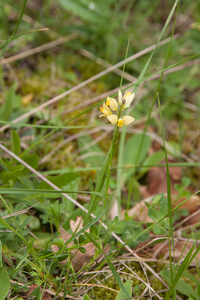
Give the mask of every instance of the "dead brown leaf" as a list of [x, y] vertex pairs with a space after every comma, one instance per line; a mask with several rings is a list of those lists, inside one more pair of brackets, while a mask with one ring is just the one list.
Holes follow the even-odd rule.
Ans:
[[[86, 250], [86, 251], [87, 252], [83, 253], [78, 250], [74, 249], [71, 251], [72, 261], [73, 268], [74, 268], [76, 272], [80, 270], [83, 266], [89, 262], [91, 257], [93, 257], [95, 254], [95, 245], [91, 242], [88, 243], [84, 245], [84, 247]], [[83, 224], [82, 218], [80, 217], [78, 217], [76, 221], [70, 220], [70, 226], [73, 232], [81, 230], [83, 227], [82, 222]], [[65, 231], [65, 229], [60, 226], [59, 227], [59, 228], [61, 236], [65, 244], [71, 237], [71, 234]], [[59, 249], [56, 245], [53, 245], [51, 246], [52, 252], [57, 252]], [[72, 242], [70, 242], [67, 247], [69, 248], [70, 247], [75, 244]], [[62, 262], [65, 263], [66, 263], [67, 260], [66, 260]], [[86, 230], [89, 231], [89, 230], [90, 229]]]
[[[132, 217], [137, 220], [141, 222], [147, 222], [145, 223], [152, 222], [153, 222], [151, 218], [148, 215], [148, 209], [145, 203], [145, 202], [150, 203], [151, 203], [152, 197], [149, 197], [142, 200], [139, 202], [134, 206], [130, 209], [129, 208], [128, 214], [131, 218]], [[121, 214], [122, 219], [124, 219], [124, 215], [126, 211], [127, 210], [123, 210]]]
[[29, 296], [38, 286], [36, 284], [32, 284], [29, 288], [29, 290], [25, 293]]
[[[144, 199], [139, 202], [133, 207], [129, 210], [128, 214], [129, 216], [134, 218], [141, 222], [153, 222], [153, 221], [148, 215], [148, 209], [145, 203], [145, 202], [150, 203], [151, 203], [153, 195], [149, 197]], [[186, 209], [189, 211], [189, 215], [200, 209], [200, 197], [196, 195], [194, 195], [184, 203], [180, 208], [181, 209]], [[191, 225], [194, 224], [199, 220], [200, 216], [200, 212], [189, 218], [188, 217], [187, 225]], [[184, 200], [185, 199], [180, 199], [177, 201], [172, 203], [172, 208], [174, 208]], [[125, 211], [126, 210], [122, 211], [122, 218], [124, 218], [124, 215]]]
[[[140, 191], [143, 198], [146, 198], [139, 202], [133, 207], [129, 210], [128, 215], [140, 221], [147, 222], [152, 222], [148, 215], [148, 209], [144, 202], [151, 203], [152, 197], [157, 194], [162, 193], [167, 194], [167, 181], [166, 168], [153, 167], [149, 171], [147, 176], [148, 186], [141, 186]], [[175, 184], [181, 184], [181, 176], [182, 178], [181, 168], [177, 167], [169, 167], [170, 181], [171, 186], [172, 204], [172, 208], [176, 207], [179, 204], [185, 199], [183, 198], [178, 200], [172, 196], [176, 196], [179, 194], [175, 188]], [[179, 209], [187, 209], [190, 215], [191, 214], [199, 209], [200, 209], [200, 196], [194, 195], [186, 202]], [[199, 217], [200, 217], [200, 213], [191, 218], [188, 220], [187, 224], [195, 224]], [[124, 216], [124, 211], [122, 211], [122, 219]], [[171, 162], [173, 161], [168, 161]]]
[[44, 293], [42, 299], [43, 300], [51, 300], [52, 299], [50, 295], [47, 291], [44, 291]]
[[[180, 259], [181, 262], [185, 258], [192, 246], [193, 246], [194, 242], [190, 241], [189, 240], [188, 244], [186, 239], [182, 240], [177, 240], [176, 238], [175, 245], [175, 251], [171, 250], [171, 256], [175, 258], [176, 262], [177, 261]], [[163, 259], [168, 259], [169, 257], [168, 241], [157, 244], [155, 244], [153, 248], [154, 253], [155, 257], [159, 258], [164, 255]], [[200, 262], [200, 252], [198, 252], [195, 259], [191, 262], [190, 266], [196, 266], [198, 260], [198, 265]], [[187, 246], [186, 244], [187, 242]]]
[[[154, 167], [149, 170], [147, 177], [148, 185], [148, 196], [154, 195], [160, 193], [166, 193], [167, 191], [167, 175], [166, 168]], [[171, 190], [172, 195], [176, 195], [178, 193], [174, 187], [175, 184], [180, 183], [182, 174], [181, 173], [181, 168], [179, 167], [169, 167]], [[161, 163], [165, 163], [164, 161]], [[173, 161], [168, 161], [171, 162]]]
[[[26, 294], [28, 296], [30, 296], [33, 291], [39, 286], [35, 284], [32, 284], [29, 288], [29, 289]], [[50, 295], [47, 291], [44, 291], [43, 295], [42, 300], [50, 300], [52, 299]], [[42, 289], [40, 286], [40, 293], [42, 293]]]
[[[83, 221], [81, 217], [77, 217], [76, 221], [72, 220], [70, 220], [70, 226], [73, 232], [80, 230], [83, 228]], [[87, 229], [86, 232], [89, 232], [89, 229]]]

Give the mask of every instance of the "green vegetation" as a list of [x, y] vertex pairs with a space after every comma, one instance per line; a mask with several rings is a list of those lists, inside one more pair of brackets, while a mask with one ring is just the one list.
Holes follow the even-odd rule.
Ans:
[[107, 300], [138, 299], [200, 299], [199, 213], [200, 199], [198, 195], [200, 174], [199, 169], [199, 103], [199, 55], [200, 5], [197, 1], [182, 0], [150, 1], [104, 0], [100, 1], [80, 0], [38, 1], [26, 0], [2, 0], [0, 4], [0, 163], [0, 299], [34, 299], [38, 300], [61, 299]]

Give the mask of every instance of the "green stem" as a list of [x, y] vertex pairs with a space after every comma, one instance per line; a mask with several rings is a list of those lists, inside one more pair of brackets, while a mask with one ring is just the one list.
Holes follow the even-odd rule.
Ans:
[[[108, 164], [107, 183], [106, 181], [106, 198], [108, 194], [109, 183], [110, 181], [111, 165], [114, 152], [114, 148], [116, 140], [118, 135], [119, 129], [119, 128], [116, 124], [114, 131], [113, 138], [111, 146], [111, 150], [109, 159]], [[119, 120], [122, 114], [122, 108], [121, 106], [118, 114], [118, 118]], [[105, 204], [105, 201], [104, 202]]]

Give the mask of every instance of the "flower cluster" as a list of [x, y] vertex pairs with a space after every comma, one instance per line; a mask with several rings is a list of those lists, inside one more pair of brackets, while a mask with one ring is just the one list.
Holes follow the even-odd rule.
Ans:
[[[107, 98], [106, 102], [103, 103], [103, 107], [100, 107], [101, 112], [104, 113], [99, 117], [107, 117], [108, 120], [113, 124], [117, 124], [118, 127], [122, 127], [124, 125], [128, 125], [134, 121], [135, 120], [133, 117], [126, 115], [125, 114], [122, 118], [123, 111], [130, 106], [134, 98], [134, 93], [128, 92], [127, 91], [123, 97], [122, 94], [121, 90], [119, 90], [118, 95], [118, 102], [113, 98], [107, 97]], [[112, 111], [114, 111], [118, 113], [118, 115], [112, 113]]]

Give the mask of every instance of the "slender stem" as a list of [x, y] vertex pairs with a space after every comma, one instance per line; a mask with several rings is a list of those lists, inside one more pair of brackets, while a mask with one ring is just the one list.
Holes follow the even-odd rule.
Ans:
[[[114, 152], [114, 148], [116, 140], [118, 135], [119, 129], [119, 128], [116, 124], [114, 131], [113, 138], [112, 142], [111, 147], [110, 155], [108, 163], [108, 171], [107, 175], [106, 190], [106, 198], [108, 194], [109, 183], [110, 181], [111, 165]], [[120, 119], [123, 110], [121, 106], [120, 105], [120, 109], [118, 115], [118, 119]]]

